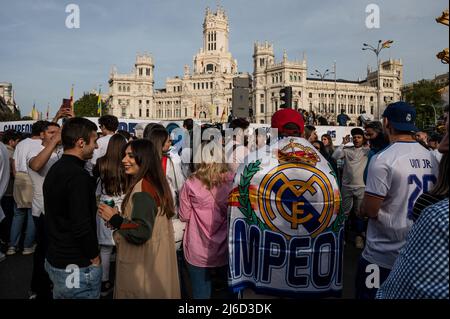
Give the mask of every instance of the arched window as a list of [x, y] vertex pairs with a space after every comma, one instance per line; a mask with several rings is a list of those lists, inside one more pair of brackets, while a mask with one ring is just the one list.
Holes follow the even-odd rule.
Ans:
[[214, 70], [214, 65], [212, 64], [207, 64], [206, 69], [207, 72], [213, 72]]

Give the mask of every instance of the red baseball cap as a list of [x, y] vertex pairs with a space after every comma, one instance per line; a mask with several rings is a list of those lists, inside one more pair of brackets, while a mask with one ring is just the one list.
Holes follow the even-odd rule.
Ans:
[[302, 115], [297, 111], [289, 108], [285, 108], [277, 111], [273, 114], [271, 122], [271, 127], [279, 130], [279, 132], [290, 134], [289, 133], [290, 130], [283, 129], [284, 126], [289, 123], [292, 123], [299, 127], [300, 133], [303, 133], [304, 129], [304, 120]]

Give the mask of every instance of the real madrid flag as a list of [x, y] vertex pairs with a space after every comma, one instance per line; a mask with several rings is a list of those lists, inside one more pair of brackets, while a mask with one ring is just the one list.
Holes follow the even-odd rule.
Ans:
[[280, 296], [303, 297], [328, 297], [341, 295], [343, 280], [343, 231], [344, 217], [341, 207], [341, 199], [336, 176], [330, 164], [309, 142], [302, 138], [290, 137], [281, 140], [263, 152], [255, 152], [249, 155], [245, 164], [240, 165], [234, 181], [234, 188], [229, 199], [229, 261], [231, 273], [230, 284], [235, 292], [239, 291], [247, 287], [253, 288], [257, 293]]

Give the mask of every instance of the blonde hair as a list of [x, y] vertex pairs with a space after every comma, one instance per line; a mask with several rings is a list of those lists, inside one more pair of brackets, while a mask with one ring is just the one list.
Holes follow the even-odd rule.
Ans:
[[199, 179], [202, 183], [209, 190], [220, 185], [224, 182], [225, 175], [229, 170], [228, 164], [223, 162], [225, 158], [224, 155], [224, 151], [223, 147], [212, 141], [208, 142], [203, 142], [201, 147], [199, 148], [198, 152], [202, 152], [202, 151], [207, 144], [211, 148], [209, 152], [203, 154], [201, 163], [194, 165], [195, 171], [190, 177]]

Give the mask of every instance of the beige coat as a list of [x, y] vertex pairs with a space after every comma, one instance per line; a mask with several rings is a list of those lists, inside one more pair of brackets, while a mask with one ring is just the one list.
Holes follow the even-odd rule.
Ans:
[[[114, 299], [175, 299], [180, 298], [180, 288], [178, 274], [177, 262], [172, 222], [164, 214], [163, 216], [158, 208], [158, 213], [156, 217], [151, 237], [149, 240], [142, 245], [137, 245], [130, 243], [118, 232], [113, 233], [117, 248], [116, 273], [116, 278], [114, 294]], [[133, 206], [132, 201], [129, 200], [124, 212], [123, 217], [130, 219]], [[142, 180], [133, 188], [133, 193], [142, 192]]]

